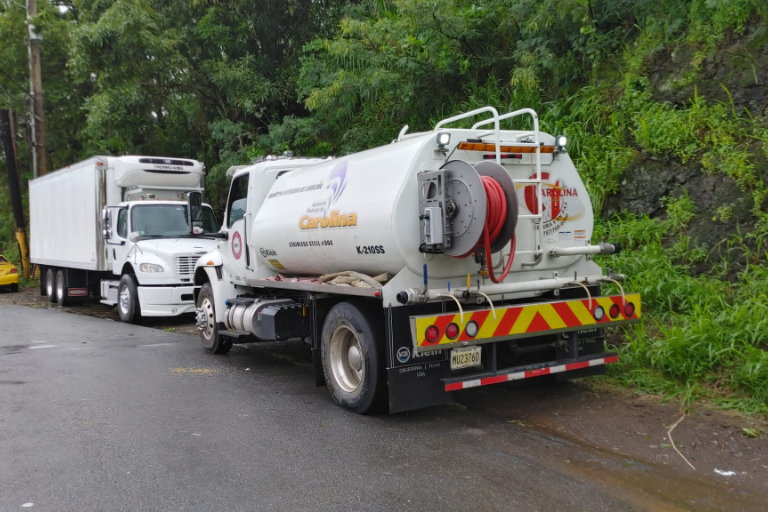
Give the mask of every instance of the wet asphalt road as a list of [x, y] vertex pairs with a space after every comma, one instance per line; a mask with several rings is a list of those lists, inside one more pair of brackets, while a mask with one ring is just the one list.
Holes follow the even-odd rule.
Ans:
[[[468, 414], [459, 407], [444, 406], [395, 416], [366, 417], [350, 413], [333, 404], [325, 388], [314, 388], [311, 368], [300, 345], [237, 345], [228, 356], [207, 355], [194, 337], [51, 310], [0, 305], [0, 511], [227, 510], [599, 510], [658, 509], [653, 502], [612, 490], [591, 475], [580, 478], [564, 469], [563, 458], [577, 448], [567, 441], [479, 412]], [[608, 458], [608, 473], [615, 462]]]

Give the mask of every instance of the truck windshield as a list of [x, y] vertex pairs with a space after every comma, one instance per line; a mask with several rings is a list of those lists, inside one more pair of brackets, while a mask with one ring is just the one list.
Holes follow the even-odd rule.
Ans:
[[[131, 231], [139, 233], [142, 238], [175, 238], [189, 236], [189, 229], [187, 219], [187, 206], [182, 204], [176, 205], [163, 204], [165, 205], [146, 205], [134, 206], [131, 211]], [[202, 225], [203, 233], [213, 233], [218, 231], [218, 225], [214, 214], [211, 208], [203, 205], [202, 212]]]

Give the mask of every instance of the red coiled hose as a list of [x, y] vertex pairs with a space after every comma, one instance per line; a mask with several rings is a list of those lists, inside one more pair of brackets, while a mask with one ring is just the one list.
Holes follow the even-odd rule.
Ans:
[[481, 176], [487, 199], [487, 209], [485, 223], [481, 238], [472, 250], [457, 258], [465, 258], [475, 253], [479, 247], [483, 246], [486, 258], [489, 276], [493, 283], [500, 283], [505, 279], [509, 272], [515, 256], [516, 238], [514, 234], [511, 239], [511, 249], [508, 261], [501, 276], [497, 279], [494, 274], [492, 260], [491, 245], [496, 242], [503, 228], [507, 215], [508, 208], [506, 196], [503, 188], [494, 178], [487, 176]]

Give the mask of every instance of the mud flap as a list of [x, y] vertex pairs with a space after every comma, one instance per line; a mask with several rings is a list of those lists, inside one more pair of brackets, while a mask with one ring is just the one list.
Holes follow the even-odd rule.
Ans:
[[450, 375], [449, 360], [443, 360], [408, 366], [388, 368], [389, 412], [394, 413], [401, 412], [448, 403], [451, 399], [451, 393], [445, 391], [445, 387], [442, 379], [446, 378]]
[[414, 352], [408, 315], [418, 308], [419, 312], [433, 312], [440, 311], [440, 305], [431, 304], [409, 308], [390, 308], [387, 313], [388, 331], [387, 350], [387, 370], [390, 413], [402, 412], [451, 402], [451, 393], [445, 391], [443, 380], [450, 376], [450, 363], [448, 359], [448, 351], [435, 351], [418, 354]]

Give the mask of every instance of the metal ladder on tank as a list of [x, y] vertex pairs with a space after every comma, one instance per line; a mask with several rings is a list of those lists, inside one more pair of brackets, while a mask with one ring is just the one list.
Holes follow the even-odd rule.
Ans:
[[544, 207], [543, 180], [541, 168], [541, 146], [538, 115], [533, 109], [525, 108], [499, 115], [495, 108], [489, 106], [477, 109], [442, 120], [436, 124], [433, 131], [439, 130], [442, 126], [487, 112], [493, 115], [489, 118], [475, 123], [472, 127], [473, 131], [493, 122], [494, 126], [493, 131], [485, 134], [479, 134], [478, 139], [491, 135], [495, 135], [495, 152], [496, 162], [501, 165], [501, 148], [500, 121], [529, 114], [533, 120], [533, 131], [524, 133], [520, 138], [533, 137], [533, 142], [526, 142], [516, 141], [514, 145], [520, 147], [530, 147], [535, 148], [535, 178], [519, 179], [512, 179], [517, 193], [517, 184], [528, 185], [535, 185], [537, 199], [537, 213], [518, 214], [518, 219], [530, 219], [534, 225], [534, 241], [532, 250], [522, 250], [516, 251], [515, 255], [532, 254], [534, 258], [533, 261], [521, 262], [523, 266], [534, 266], [540, 263], [543, 253], [541, 246], [543, 235], [543, 217]]

